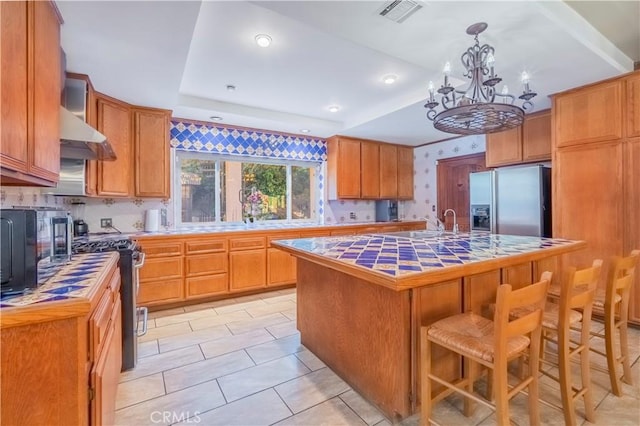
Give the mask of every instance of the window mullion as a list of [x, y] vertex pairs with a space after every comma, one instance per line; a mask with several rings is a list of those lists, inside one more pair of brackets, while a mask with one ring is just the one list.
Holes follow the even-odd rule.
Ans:
[[214, 208], [215, 214], [214, 218], [215, 222], [220, 223], [221, 219], [221, 186], [220, 159], [216, 159], [215, 163], [215, 167], [214, 180], [215, 178], [214, 187]]
[[292, 221], [292, 167], [289, 163], [286, 166], [286, 210], [287, 214], [286, 215], [287, 221]]

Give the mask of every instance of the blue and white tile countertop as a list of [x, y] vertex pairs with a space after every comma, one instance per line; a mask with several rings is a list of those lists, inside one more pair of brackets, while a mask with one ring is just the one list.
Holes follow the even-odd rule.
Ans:
[[117, 260], [119, 255], [114, 252], [101, 253], [81, 254], [74, 255], [71, 261], [63, 264], [49, 264], [42, 270], [37, 288], [27, 290], [24, 294], [3, 296], [0, 299], [0, 315], [5, 314], [4, 308], [23, 307], [47, 302], [62, 301], [68, 301], [76, 299], [88, 299], [94, 290], [97, 283], [103, 279], [105, 267]]
[[584, 242], [560, 239], [492, 234], [485, 232], [462, 233], [455, 235], [448, 233], [441, 235], [428, 231], [403, 232], [289, 240], [277, 240], [274, 244], [299, 257], [319, 263], [326, 261], [334, 266], [338, 263], [347, 266], [349, 271], [370, 273], [388, 278], [397, 283], [403, 280], [423, 276], [430, 273], [440, 273], [449, 268], [460, 268], [489, 261], [488, 269], [495, 269], [501, 259], [530, 257], [539, 259], [579, 249], [585, 246]]

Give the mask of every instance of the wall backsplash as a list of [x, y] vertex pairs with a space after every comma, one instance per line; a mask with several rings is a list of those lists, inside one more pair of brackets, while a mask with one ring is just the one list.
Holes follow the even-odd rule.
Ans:
[[399, 207], [400, 218], [406, 220], [413, 220], [423, 218], [431, 220], [436, 217], [435, 213], [438, 209], [437, 204], [437, 175], [436, 168], [438, 160], [465, 155], [485, 152], [485, 135], [473, 135], [432, 144], [414, 149], [414, 200], [405, 202]]
[[[144, 218], [146, 209], [167, 209], [167, 230], [175, 226], [173, 199], [144, 199], [84, 198], [58, 197], [41, 193], [39, 188], [3, 186], [0, 192], [0, 206], [5, 208], [15, 206], [40, 206], [70, 208], [72, 201], [82, 201], [86, 203], [84, 220], [88, 223], [90, 232], [108, 231], [100, 228], [100, 218], [111, 218], [115, 227], [123, 232], [136, 232], [144, 229]], [[415, 200], [399, 202], [399, 220], [433, 219], [433, 209], [437, 209], [437, 195], [436, 166], [437, 160], [485, 151], [485, 137], [481, 135], [460, 138], [420, 147], [414, 150], [414, 176]], [[319, 200], [319, 213], [324, 224], [367, 222], [375, 220], [375, 200], [345, 200], [327, 201]], [[320, 188], [326, 199], [326, 188], [321, 177]], [[355, 219], [351, 218], [350, 213], [355, 213]], [[320, 176], [327, 176], [323, 170]]]

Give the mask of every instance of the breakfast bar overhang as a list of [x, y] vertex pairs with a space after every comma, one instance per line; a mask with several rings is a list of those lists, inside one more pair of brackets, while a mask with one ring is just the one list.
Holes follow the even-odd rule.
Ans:
[[[466, 311], [482, 312], [483, 307], [494, 301], [498, 283], [510, 283], [516, 288], [532, 283], [545, 270], [557, 271], [559, 255], [587, 247], [584, 241], [479, 233], [438, 235], [427, 230], [395, 233], [275, 241], [275, 246], [297, 257], [297, 323], [302, 343], [356, 390], [377, 407], [392, 421], [401, 420], [416, 412], [420, 404], [420, 390], [419, 328], [445, 317]], [[457, 357], [442, 351], [433, 355], [435, 369], [441, 376], [454, 378], [461, 374], [461, 362]]]

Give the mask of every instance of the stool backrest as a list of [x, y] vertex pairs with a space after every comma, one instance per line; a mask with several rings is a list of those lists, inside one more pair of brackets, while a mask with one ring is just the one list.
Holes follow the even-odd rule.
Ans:
[[570, 268], [566, 278], [561, 283], [560, 304], [567, 309], [571, 309], [591, 307], [594, 300], [598, 282], [602, 268], [603, 261], [600, 259], [595, 259], [591, 267], [579, 270], [574, 268]]
[[[531, 334], [531, 339], [539, 339], [547, 291], [552, 276], [551, 272], [543, 272], [541, 281], [513, 291], [511, 284], [503, 284], [498, 287], [494, 320], [496, 355], [506, 353], [507, 340], [511, 337]], [[528, 307], [526, 314], [514, 319], [510, 319], [512, 310]]]
[[610, 268], [606, 292], [605, 303], [605, 309], [614, 303], [614, 296], [616, 292], [621, 296], [622, 304], [621, 310], [627, 311], [628, 306], [630, 289], [633, 283], [636, 266], [640, 257], [640, 250], [633, 250], [628, 257], [614, 257], [612, 267]]

